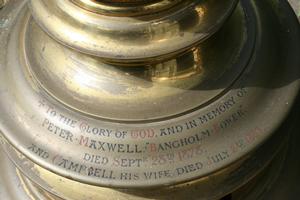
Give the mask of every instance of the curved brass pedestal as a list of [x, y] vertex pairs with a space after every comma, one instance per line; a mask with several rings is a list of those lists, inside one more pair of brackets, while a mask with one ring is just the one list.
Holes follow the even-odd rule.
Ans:
[[[300, 35], [299, 24], [287, 2], [271, 0], [242, 1], [236, 6], [237, 1], [152, 1], [146, 4], [141, 1], [127, 1], [125, 6], [119, 1], [84, 1], [40, 0], [24, 1], [10, 0], [0, 12], [0, 47], [6, 51], [0, 51], [0, 125], [4, 149], [18, 169], [18, 179], [26, 193], [34, 199], [51, 199], [55, 198], [79, 200], [118, 199], [220, 199], [229, 194], [236, 198], [243, 198], [247, 188], [257, 189], [258, 182], [267, 184], [280, 168], [288, 135], [281, 126], [289, 112], [299, 91], [300, 59], [297, 54], [300, 50]], [[262, 191], [249, 193], [261, 195]]]

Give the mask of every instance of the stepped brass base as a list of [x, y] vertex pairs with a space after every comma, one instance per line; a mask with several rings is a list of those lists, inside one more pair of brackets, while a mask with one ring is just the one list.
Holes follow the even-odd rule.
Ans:
[[[294, 167], [300, 150], [297, 146], [299, 127], [291, 129], [295, 115], [283, 122], [289, 110], [296, 110], [292, 106], [299, 90], [299, 50], [300, 32], [298, 22], [285, 1], [265, 0], [241, 1], [233, 15], [229, 15], [236, 4], [223, 4], [225, 14], [217, 27], [210, 23], [212, 31], [207, 35], [188, 33], [191, 27], [182, 26], [182, 17], [172, 29], [172, 43], [163, 31], [148, 38], [152, 45], [131, 36], [119, 43], [119, 35], [94, 33], [107, 31], [106, 27], [95, 26], [91, 23], [81, 23], [71, 14], [83, 14], [89, 22], [96, 22], [100, 25], [106, 25], [118, 15], [94, 15], [99, 12], [94, 7], [78, 12], [81, 1], [61, 1], [65, 4], [53, 4], [60, 1], [40, 0], [30, 2], [35, 21], [26, 5], [27, 1], [10, 0], [0, 11], [0, 47], [8, 51], [0, 51], [0, 111], [2, 115], [0, 119], [3, 147], [10, 160], [1, 151], [0, 199], [11, 200], [21, 199], [70, 200], [133, 200], [150, 199], [177, 200], [222, 199], [245, 200], [282, 198], [282, 190], [272, 190], [272, 186], [285, 181], [280, 177]], [[203, 2], [210, 2], [212, 6], [215, 1], [194, 1], [199, 3], [194, 16], [199, 20], [189, 25], [202, 27], [200, 17], [205, 15]], [[68, 6], [70, 18], [60, 17], [67, 14], [59, 10], [62, 5]], [[147, 47], [151, 46], [151, 52], [140, 46], [132, 47], [136, 40]], [[228, 16], [232, 16], [220, 31], [212, 36], [221, 26]], [[71, 32], [65, 27], [73, 28], [72, 37], [77, 43], [69, 39]], [[205, 39], [206, 41], [187, 51], [191, 46]], [[138, 18], [131, 18], [130, 25], [136, 24]], [[161, 16], [170, 17], [170, 12], [161, 12]], [[171, 24], [167, 19], [162, 25], [167, 28]], [[127, 16], [122, 16], [122, 25], [127, 23]], [[57, 20], [63, 28], [58, 28], [52, 19]], [[288, 178], [294, 183], [296, 178], [289, 174]], [[113, 44], [105, 46], [106, 38]], [[160, 26], [155, 26], [155, 30], [162, 30]], [[97, 22], [104, 19], [107, 24]], [[142, 33], [152, 34], [143, 29]], [[147, 6], [138, 2], [137, 6]], [[97, 42], [105, 42], [97, 47]], [[126, 56], [122, 58], [116, 51]], [[289, 131], [292, 139], [288, 141]], [[156, 44], [165, 44], [164, 48]], [[175, 39], [182, 36], [184, 40]]]

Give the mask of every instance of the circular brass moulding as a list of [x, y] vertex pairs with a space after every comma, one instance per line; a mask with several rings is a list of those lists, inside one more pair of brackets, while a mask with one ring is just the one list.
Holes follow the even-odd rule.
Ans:
[[121, 5], [126, 5], [130, 4], [133, 5], [138, 5], [142, 4], [143, 5], [148, 4], [150, 3], [160, 1], [158, 0], [147, 0], [149, 1], [141, 0], [91, 0], [97, 3], [104, 4], [102, 3], [107, 4], [112, 4], [117, 3]]
[[[58, 44], [40, 29], [30, 15], [24, 16], [24, 24], [28, 24], [24, 30], [24, 59], [32, 76], [36, 78], [38, 84], [59, 101], [71, 108], [93, 117], [116, 122], [128, 122], [132, 123], [146, 121], [150, 122], [163, 120], [182, 115], [196, 108], [202, 107], [221, 94], [237, 80], [245, 68], [254, 47], [255, 36], [253, 23], [248, 22], [242, 8], [238, 7], [232, 18], [227, 22], [225, 27], [220, 32], [185, 54], [161, 63], [134, 67], [126, 67], [106, 64], [97, 57], [84, 55]], [[43, 52], [43, 59], [40, 59], [40, 52]], [[175, 98], [181, 101], [173, 102]], [[231, 45], [233, 41], [236, 45]], [[197, 87], [198, 92], [194, 92]], [[222, 85], [221, 89], [218, 85]]]
[[[204, 180], [200, 180], [178, 185], [174, 187], [162, 188], [151, 188], [150, 191], [130, 189], [117, 189], [98, 187], [76, 182], [56, 175], [36, 165], [7, 145], [5, 142], [3, 143], [5, 151], [18, 167], [17, 171], [17, 175], [20, 180], [21, 184], [33, 199], [60, 200], [68, 199], [73, 200], [83, 200], [88, 199], [97, 200], [106, 199], [104, 200], [127, 199], [133, 200], [150, 199], [171, 199], [180, 200], [188, 198], [194, 200], [202, 199], [197, 191], [201, 191], [202, 195], [208, 191], [208, 188], [215, 189], [214, 196], [208, 197], [210, 199], [228, 199], [225, 197], [230, 196], [232, 200], [247, 200], [258, 199], [267, 186], [268, 187], [273, 184], [281, 169], [286, 156], [288, 142], [287, 137], [282, 141], [282, 145], [277, 147], [276, 153], [272, 152], [274, 157], [270, 159], [269, 155], [265, 154], [270, 163], [267, 165], [259, 165], [254, 168], [249, 167], [248, 162], [260, 162], [263, 156], [246, 162], [242, 161], [244, 166], [248, 166], [247, 169], [246, 174], [236, 173], [234, 171], [239, 171], [237, 166], [231, 166], [232, 170], [227, 171], [227, 169], [222, 170], [223, 178], [215, 181], [216, 185], [207, 185]], [[224, 196], [224, 187], [228, 184], [227, 180], [232, 184], [238, 184], [241, 188]], [[234, 183], [227, 178], [234, 175], [243, 176], [243, 179], [247, 179], [251, 176], [251, 181], [239, 182]], [[13, 170], [10, 168], [4, 168], [7, 170]], [[222, 189], [217, 185], [223, 185]]]
[[[0, 47], [7, 51], [0, 51], [0, 124], [2, 147], [18, 169], [14, 177], [31, 198], [79, 200], [109, 200], [172, 199], [211, 200], [220, 199], [229, 194], [237, 194], [242, 186], [249, 186], [270, 169], [279, 170], [288, 136], [284, 128], [280, 128], [290, 110], [299, 91], [300, 39], [299, 22], [286, 1], [270, 0], [243, 0], [237, 5], [237, 1], [185, 1], [155, 14], [128, 17], [108, 16], [86, 10], [70, 1], [40, 0], [10, 0], [0, 12]], [[0, 166], [8, 164], [1, 162]]]
[[[232, 13], [238, 1], [234, 0], [223, 1], [213, 0], [206, 1], [200, 0], [189, 0], [180, 2], [171, 8], [164, 11], [149, 15], [132, 17], [128, 17], [108, 16], [88, 11], [79, 7], [72, 1], [42, 0], [32, 0], [30, 3], [30, 9], [36, 21], [50, 36], [75, 50], [88, 54], [99, 57], [110, 63], [118, 63], [118, 65], [126, 65], [130, 66], [148, 63], [160, 63], [161, 61], [170, 59], [190, 49], [202, 41], [208, 38], [220, 28]], [[172, 4], [177, 1], [167, 1]], [[161, 4], [160, 0], [157, 4]], [[97, 3], [97, 6], [102, 5]], [[110, 7], [109, 10], [114, 10]]]
[[146, 1], [148, 2], [142, 1], [106, 1], [84, 0], [71, 0], [72, 2], [81, 7], [87, 10], [100, 14], [114, 16], [122, 17], [137, 16], [147, 15], [148, 14], [160, 12], [170, 8], [183, 1], [181, 0], [177, 0], [169, 1], [171, 0], [151, 1]]

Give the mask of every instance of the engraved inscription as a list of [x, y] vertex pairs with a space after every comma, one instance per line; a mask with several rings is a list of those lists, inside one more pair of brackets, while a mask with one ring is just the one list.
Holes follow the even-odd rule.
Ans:
[[172, 150], [187, 146], [201, 143], [203, 140], [209, 137], [210, 137], [210, 131], [208, 130], [204, 130], [194, 135], [176, 140], [160, 143], [159, 144], [151, 143], [148, 144], [147, 148], [149, 152], [159, 152], [163, 151]]
[[243, 88], [237, 90], [230, 96], [221, 100], [214, 105], [179, 121], [175, 122], [171, 120], [160, 124], [159, 126], [154, 123], [143, 126], [143, 124], [127, 124], [126, 126], [116, 123], [116, 127], [106, 127], [105, 123], [101, 123], [97, 124], [95, 120], [81, 119], [75, 119], [62, 113], [50, 106], [45, 101], [41, 100], [38, 106], [43, 109], [46, 115], [41, 122], [41, 127], [51, 135], [55, 135], [57, 139], [64, 141], [66, 145], [73, 145], [72, 147], [77, 150], [78, 154], [71, 157], [58, 154], [52, 157], [48, 152], [33, 145], [27, 148], [32, 152], [45, 159], [51, 160], [53, 164], [68, 171], [82, 175], [99, 179], [124, 181], [167, 180], [171, 180], [177, 177], [191, 177], [196, 176], [202, 171], [212, 169], [231, 159], [232, 155], [239, 153], [253, 143], [259, 138], [263, 131], [259, 128], [255, 128], [242, 134], [242, 137], [233, 139], [229, 145], [212, 149], [207, 144], [214, 141], [214, 139], [226, 138], [226, 134], [238, 122], [244, 120], [248, 113], [246, 106], [242, 105], [240, 100], [246, 96], [248, 91]]
[[114, 143], [102, 142], [104, 141], [90, 139], [89, 137], [80, 136], [79, 145], [82, 146], [92, 149], [101, 151], [106, 152], [128, 153], [130, 154], [137, 153], [142, 153], [143, 148], [142, 148], [137, 144], [128, 144], [118, 143]]
[[39, 147], [34, 144], [31, 144], [28, 148], [28, 150], [32, 151], [33, 153], [44, 159], [48, 159], [50, 157], [49, 153], [45, 150]]
[[42, 124], [42, 127], [46, 128], [48, 132], [50, 132], [65, 140], [66, 141], [74, 142], [73, 141], [73, 134], [69, 131], [62, 128], [61, 128], [50, 121], [49, 119], [45, 118]]

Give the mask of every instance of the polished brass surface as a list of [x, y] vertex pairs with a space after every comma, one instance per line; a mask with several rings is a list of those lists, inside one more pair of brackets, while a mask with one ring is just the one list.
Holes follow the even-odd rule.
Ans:
[[[25, 31], [25, 53], [24, 58], [32, 75], [46, 91], [64, 104], [87, 115], [118, 122], [123, 121], [133, 121], [131, 122], [158, 120], [172, 117], [202, 106], [220, 94], [235, 81], [245, 68], [246, 62], [239, 63], [240, 57], [249, 57], [250, 53], [247, 49], [252, 48], [254, 37], [249, 35], [250, 30], [245, 27], [247, 22], [241, 8], [238, 8], [233, 17], [220, 32], [213, 37], [184, 55], [175, 58], [158, 64], [146, 65], [125, 68], [121, 66], [107, 64], [97, 57], [89, 56], [67, 49], [63, 46], [58, 44], [41, 30], [29, 16], [24, 18], [28, 26]], [[238, 69], [234, 68], [235, 65], [241, 65]], [[181, 100], [172, 103], [175, 98]], [[216, 84], [223, 86], [219, 88]], [[232, 42], [236, 43], [233, 47]], [[41, 60], [41, 52], [43, 52]]]
[[79, 6], [87, 10], [100, 14], [115, 16], [121, 16], [125, 17], [132, 16], [137, 16], [146, 15], [148, 14], [160, 12], [170, 8], [183, 1], [181, 0], [175, 0], [169, 1], [171, 0], [151, 1], [116, 1], [104, 1], [84, 0], [70, 0]]
[[[21, 175], [25, 185], [32, 191], [34, 196], [50, 196], [59, 199], [83, 200], [88, 199], [93, 200], [106, 199], [104, 200], [127, 199], [133, 200], [152, 199], [168, 199], [181, 200], [187, 197], [191, 200], [206, 199], [219, 199], [228, 194], [235, 191], [236, 189], [245, 184], [254, 177], [270, 169], [268, 166], [270, 163], [274, 164], [272, 176], [277, 173], [281, 166], [281, 162], [278, 163], [278, 159], [282, 161], [285, 156], [287, 137], [283, 138], [280, 134], [276, 134], [273, 138], [261, 148], [257, 151], [223, 169], [219, 170], [217, 174], [212, 175], [192, 181], [171, 186], [144, 188], [111, 188], [94, 186], [67, 179], [50, 172], [33, 163], [21, 154], [4, 142], [3, 144], [5, 151], [14, 162], [20, 171], [28, 177]], [[232, 177], [242, 177], [242, 179], [232, 179]], [[263, 182], [270, 180], [269, 175]], [[236, 196], [245, 197], [237, 192]], [[252, 165], [257, 162], [262, 164], [258, 165]]]
[[4, 6], [6, 2], [6, 0], [0, 0], [0, 10], [3, 6], [4, 8]]
[[0, 51], [0, 124], [2, 147], [17, 168], [15, 178], [25, 196], [32, 199], [104, 200], [176, 199], [215, 200], [231, 194], [235, 199], [246, 199], [247, 188], [251, 188], [250, 197], [263, 195], [267, 184], [274, 181], [284, 159], [288, 136], [285, 126], [281, 126], [290, 110], [299, 90], [300, 65], [299, 51], [300, 35], [299, 24], [286, 1], [266, 0], [219, 1], [215, 0], [197, 1], [140, 1], [38, 0], [9, 0], [0, 13], [0, 46], [7, 51]]
[[[207, 181], [203, 180], [199, 180], [179, 185], [172, 187], [152, 188], [148, 190], [116, 189], [97, 187], [80, 183], [60, 177], [35, 165], [29, 164], [30, 162], [26, 161], [26, 166], [20, 166], [18, 162], [17, 166], [21, 169], [26, 171], [18, 172], [25, 187], [38, 199], [43, 199], [40, 197], [46, 197], [57, 200], [65, 199], [80, 200], [90, 199], [93, 200], [99, 200], [103, 199], [107, 200], [124, 199], [136, 200], [147, 199], [165, 199], [182, 200], [188, 198], [191, 200], [197, 200], [205, 195], [207, 197], [202, 199], [221, 199], [224, 195], [224, 190], [228, 190], [225, 186], [232, 183], [228, 177], [236, 176], [239, 168], [238, 165], [249, 166], [248, 162], [236, 163], [237, 165], [220, 171], [223, 175], [221, 179], [211, 176], [215, 184], [207, 185]], [[250, 182], [236, 182], [240, 186], [244, 185], [245, 186], [238, 191], [232, 191], [231, 195], [233, 196], [232, 200], [241, 200], [247, 198], [250, 192], [252, 197], [257, 197], [262, 193], [252, 193], [253, 188], [262, 190], [266, 187], [256, 188], [257, 181], [260, 181], [260, 185], [268, 184], [275, 179], [282, 166], [282, 162], [285, 158], [286, 154], [286, 150], [287, 140], [285, 140], [282, 146], [277, 148], [274, 160], [267, 166], [259, 166], [260, 170], [248, 168], [247, 174], [243, 175], [245, 180], [249, 175], [257, 177]], [[36, 175], [30, 174], [25, 170], [29, 167], [35, 168]], [[208, 194], [210, 190], [214, 190], [214, 194]], [[251, 161], [259, 162], [259, 158]], [[30, 178], [23, 175], [26, 174], [30, 176]], [[241, 176], [244, 174], [239, 174], [237, 176]], [[26, 160], [23, 157], [23, 162]], [[47, 186], [45, 189], [45, 182]]]
[[118, 63], [122, 62], [123, 65], [127, 63], [157, 63], [163, 60], [169, 59], [189, 49], [210, 36], [218, 30], [229, 17], [236, 5], [237, 0], [232, 0], [224, 1], [214, 0], [204, 1], [200, 0], [194, 1], [190, 0], [181, 2], [176, 6], [166, 12], [159, 12], [152, 15], [137, 17], [111, 17], [87, 11], [80, 8], [70, 1], [44, 0], [32, 0], [29, 5], [37, 23], [49, 34], [55, 39], [72, 48], [85, 53], [100, 57], [108, 62]]
[[143, 5], [148, 4], [150, 3], [160, 1], [158, 0], [147, 0], [149, 1], [141, 0], [91, 0], [99, 4], [114, 4], [118, 3], [120, 5], [124, 5], [122, 6], [130, 4], [133, 5], [138, 5], [142, 4]]

